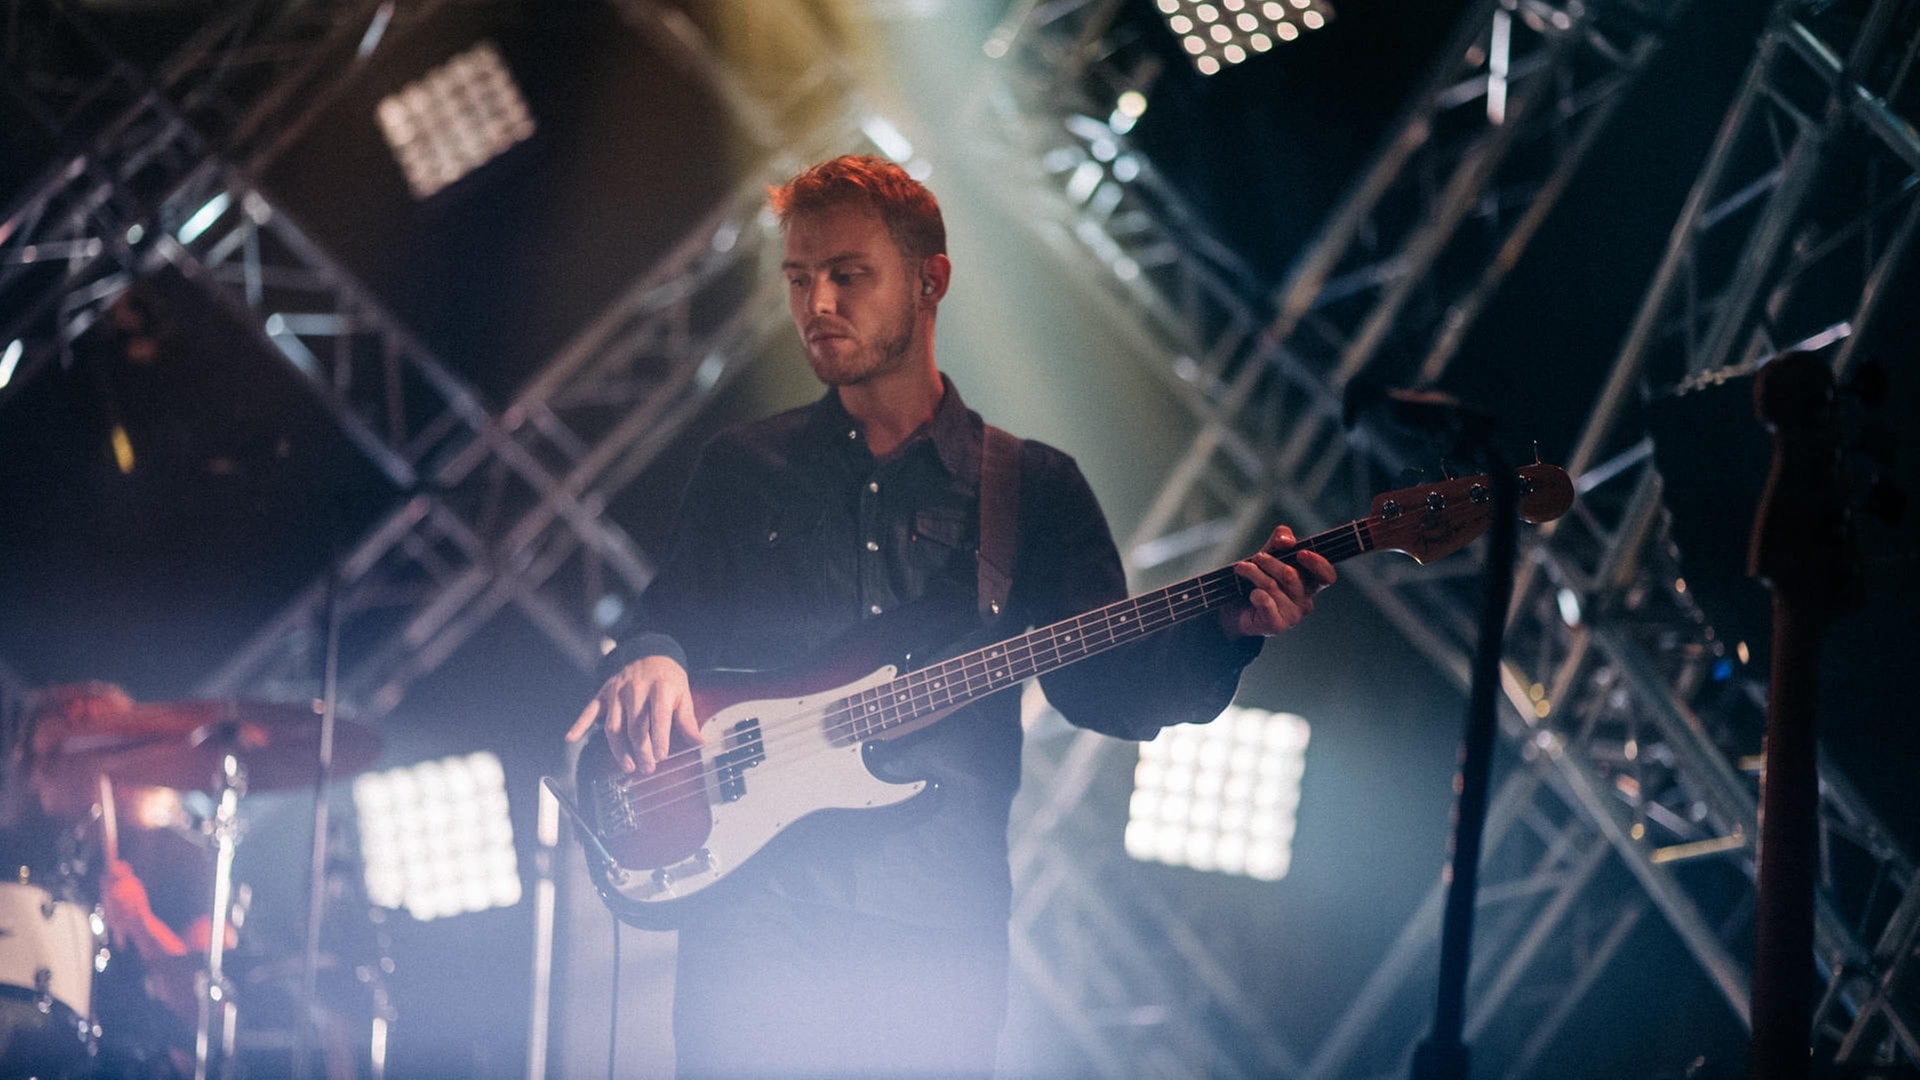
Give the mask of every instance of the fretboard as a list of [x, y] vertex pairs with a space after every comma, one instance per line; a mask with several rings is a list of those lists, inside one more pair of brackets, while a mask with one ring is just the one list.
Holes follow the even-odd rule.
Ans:
[[[866, 740], [933, 714], [948, 710], [1184, 622], [1245, 596], [1242, 579], [1228, 566], [1062, 620], [906, 674], [833, 703], [827, 708], [828, 724], [839, 737]], [[1298, 541], [1295, 550], [1311, 550], [1334, 562], [1373, 550], [1370, 519], [1356, 521]]]

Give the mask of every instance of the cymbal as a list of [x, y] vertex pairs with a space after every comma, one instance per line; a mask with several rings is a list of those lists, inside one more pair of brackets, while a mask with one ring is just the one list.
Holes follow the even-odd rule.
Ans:
[[[311, 786], [316, 779], [321, 718], [309, 707], [243, 700], [204, 700], [135, 705], [64, 739], [43, 757], [43, 768], [53, 783], [69, 784], [101, 773], [120, 783], [212, 792], [219, 787], [223, 758], [232, 753], [243, 771], [248, 791], [277, 790]], [[377, 758], [383, 741], [371, 727], [339, 717], [335, 722], [333, 772], [337, 778], [363, 770]]]

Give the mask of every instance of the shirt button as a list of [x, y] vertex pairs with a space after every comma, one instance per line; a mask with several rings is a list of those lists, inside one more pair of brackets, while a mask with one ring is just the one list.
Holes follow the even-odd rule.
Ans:
[[879, 544], [873, 540], [868, 540], [865, 544], [866, 550], [870, 552], [878, 552], [880, 548]]
[[882, 613], [882, 605], [874, 604], [869, 606], [869, 612], [873, 615], [878, 615]]
[[880, 489], [880, 486], [877, 481], [870, 481], [867, 486], [868, 491], [871, 493], [878, 493]]

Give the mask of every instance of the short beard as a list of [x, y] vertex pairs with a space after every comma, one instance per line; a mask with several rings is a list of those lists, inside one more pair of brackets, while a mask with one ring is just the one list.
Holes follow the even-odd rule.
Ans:
[[[905, 317], [901, 321], [897, 334], [876, 343], [871, 349], [846, 358], [823, 362], [808, 351], [810, 367], [817, 378], [824, 384], [835, 388], [864, 383], [877, 376], [889, 374], [902, 368], [911, 349], [915, 326], [915, 296], [909, 288]], [[873, 362], [862, 366], [861, 359], [873, 355]]]

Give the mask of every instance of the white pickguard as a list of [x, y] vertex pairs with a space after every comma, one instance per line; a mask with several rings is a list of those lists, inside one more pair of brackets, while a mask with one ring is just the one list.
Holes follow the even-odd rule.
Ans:
[[[805, 697], [744, 702], [717, 712], [702, 729], [709, 742], [700, 749], [714, 826], [701, 854], [655, 872], [615, 873], [611, 885], [625, 898], [640, 904], [685, 898], [699, 892], [744, 863], [781, 832], [809, 813], [830, 809], [871, 809], [897, 804], [923, 791], [927, 782], [892, 783], [878, 779], [866, 767], [861, 740], [839, 746], [826, 732], [825, 707], [862, 690], [893, 680], [898, 670], [890, 665], [841, 687]], [[716, 758], [732, 749], [726, 737], [740, 722], [758, 720], [764, 759], [740, 773], [745, 793], [733, 802], [723, 798]]]

